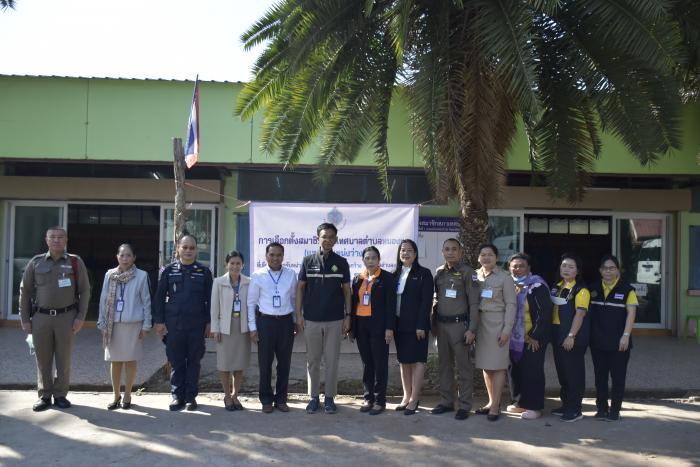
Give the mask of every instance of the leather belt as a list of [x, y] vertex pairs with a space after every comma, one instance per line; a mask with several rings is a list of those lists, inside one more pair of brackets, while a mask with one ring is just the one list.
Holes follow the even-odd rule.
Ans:
[[462, 313], [464, 314], [448, 316], [442, 315], [437, 314], [437, 321], [441, 323], [457, 323], [467, 321], [468, 317], [467, 313]]
[[283, 314], [285, 315], [280, 315], [268, 314], [263, 312], [259, 312], [261, 317], [276, 319], [281, 320], [281, 319], [285, 319], [292, 316], [293, 313]]
[[76, 306], [77, 305], [73, 304], [63, 308], [54, 308], [50, 309], [44, 308], [37, 308], [38, 313], [46, 314], [52, 316], [54, 316], [76, 309]]

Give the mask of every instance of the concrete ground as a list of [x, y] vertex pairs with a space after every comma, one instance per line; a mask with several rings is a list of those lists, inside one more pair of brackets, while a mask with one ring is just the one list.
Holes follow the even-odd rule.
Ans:
[[[641, 397], [678, 397], [700, 395], [700, 345], [692, 338], [635, 336], [627, 380], [627, 395]], [[109, 364], [104, 362], [99, 331], [95, 329], [85, 329], [78, 334], [75, 342], [71, 375], [71, 387], [75, 390], [110, 390]], [[0, 365], [0, 389], [25, 389], [34, 388], [36, 383], [36, 369], [34, 356], [30, 356], [24, 340], [25, 334], [18, 328], [0, 327], [0, 355], [4, 356]], [[164, 392], [168, 391], [168, 383], [160, 370], [166, 362], [164, 347], [152, 332], [144, 340], [144, 356], [139, 362], [136, 387], [146, 387], [149, 391]], [[347, 394], [360, 394], [361, 362], [355, 345], [346, 340], [343, 344], [339, 369], [339, 392]], [[295, 341], [290, 378], [291, 391], [306, 392], [305, 348], [303, 338], [299, 335]], [[218, 391], [219, 385], [215, 364], [216, 360], [213, 343], [208, 339], [208, 351], [202, 362], [201, 383], [203, 390]], [[546, 360], [545, 368], [548, 394], [553, 395], [559, 390], [550, 347]], [[250, 367], [246, 372], [245, 391], [256, 391], [258, 378], [257, 357], [253, 348]], [[401, 387], [398, 365], [393, 354], [390, 358], [390, 370], [389, 381], [390, 393], [397, 394]], [[589, 351], [586, 358], [587, 368], [587, 393], [591, 395], [594, 387], [592, 364]], [[434, 386], [429, 373], [427, 390]], [[431, 359], [434, 354], [434, 347], [431, 343]]]
[[[488, 422], [484, 416], [472, 415], [467, 421], [456, 421], [450, 414], [432, 415], [426, 410], [437, 401], [427, 399], [415, 416], [407, 417], [391, 409], [375, 417], [359, 412], [359, 399], [339, 397], [339, 412], [334, 415], [304, 413], [305, 401], [292, 400], [290, 413], [262, 414], [255, 399], [244, 398], [245, 411], [227, 412], [222, 408], [219, 394], [200, 394], [200, 411], [173, 413], [167, 410], [168, 394], [145, 394], [133, 397], [134, 409], [109, 412], [104, 408], [111, 398], [109, 393], [72, 392], [70, 396], [74, 406], [66, 411], [52, 409], [36, 414], [30, 408], [35, 399], [34, 391], [0, 391], [0, 464], [10, 466], [56, 465], [61, 466], [147, 465], [151, 467], [189, 465], [262, 465], [349, 466], [372, 465], [418, 466], [525, 465], [638, 466], [655, 465], [680, 467], [700, 465], [700, 404], [684, 400], [637, 400], [626, 402], [621, 420], [617, 422], [596, 421], [592, 418], [593, 400], [586, 399], [584, 410], [587, 417], [577, 423], [563, 423], [549, 414], [533, 422], [505, 415], [498, 422]], [[551, 408], [555, 401], [549, 400], [546, 405]]]

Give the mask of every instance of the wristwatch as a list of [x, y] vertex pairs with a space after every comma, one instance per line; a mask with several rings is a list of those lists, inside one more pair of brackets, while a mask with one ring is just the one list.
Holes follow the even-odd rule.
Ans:
[[569, 333], [567, 337], [570, 337], [575, 339], [575, 335], [573, 333]]
[[630, 335], [630, 333], [623, 333], [623, 336], [629, 337]]

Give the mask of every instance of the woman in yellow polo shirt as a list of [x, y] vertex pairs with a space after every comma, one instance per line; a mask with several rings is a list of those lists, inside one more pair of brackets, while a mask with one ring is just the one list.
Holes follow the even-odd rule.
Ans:
[[393, 330], [395, 326], [396, 298], [396, 284], [392, 274], [380, 268], [380, 253], [376, 247], [372, 246], [363, 249], [362, 257], [366, 269], [352, 280], [352, 334], [356, 341], [363, 364], [364, 403], [359, 410], [376, 416], [385, 410], [388, 375], [388, 365], [389, 345], [393, 338]]
[[590, 320], [587, 315], [590, 299], [589, 291], [580, 279], [581, 261], [579, 257], [570, 253], [566, 253], [561, 256], [560, 271], [561, 279], [551, 291], [551, 299], [553, 303], [552, 336], [553, 351], [556, 369], [561, 388], [560, 395], [562, 405], [559, 409], [552, 410], [552, 414], [560, 416], [560, 420], [566, 422], [574, 422], [583, 418], [581, 409], [585, 386], [585, 365], [584, 356], [589, 342], [590, 328]]
[[[595, 374], [597, 419], [615, 421], [619, 419], [625, 385], [627, 365], [630, 357], [631, 341], [631, 332], [634, 324], [638, 301], [634, 288], [626, 281], [620, 277], [620, 262], [614, 255], [606, 255], [601, 260], [599, 270], [603, 279], [594, 283], [590, 288], [591, 297], [590, 308], [591, 330], [590, 345]], [[609, 376], [612, 380], [611, 403], [608, 407], [608, 384]]]

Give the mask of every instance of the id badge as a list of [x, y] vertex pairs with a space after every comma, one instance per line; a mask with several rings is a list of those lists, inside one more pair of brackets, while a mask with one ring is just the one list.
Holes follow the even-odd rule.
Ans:
[[116, 303], [116, 311], [118, 312], [122, 312], [124, 308], [124, 301], [122, 300], [118, 300]]
[[233, 311], [236, 312], [241, 312], [241, 301], [239, 300], [235, 300], [233, 303]]
[[484, 298], [493, 298], [493, 290], [491, 289], [483, 289], [481, 292], [481, 297]]
[[279, 295], [273, 295], [273, 307], [276, 308], [280, 308], [281, 306], [281, 296]]
[[363, 306], [369, 306], [370, 304], [370, 296], [366, 291], [363, 296], [363, 300], [362, 302]]
[[71, 279], [69, 278], [60, 278], [62, 279], [58, 279], [58, 287], [61, 288], [70, 287], [71, 285]]
[[453, 298], [457, 298], [457, 290], [455, 289], [450, 288], [445, 290], [445, 297], [455, 299]]

